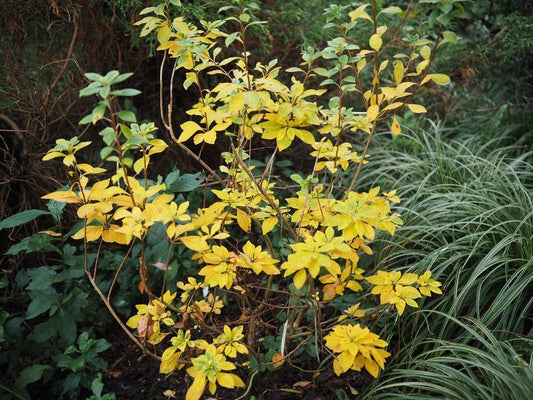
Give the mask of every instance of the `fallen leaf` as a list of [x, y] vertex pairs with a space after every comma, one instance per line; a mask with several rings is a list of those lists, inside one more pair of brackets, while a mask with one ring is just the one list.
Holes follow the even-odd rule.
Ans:
[[169, 270], [173, 268], [170, 266], [161, 262], [156, 262], [158, 263], [151, 264], [155, 267], [161, 270]]
[[272, 361], [274, 368], [277, 368], [284, 364], [284, 356], [279, 352], [277, 353], [275, 353], [272, 357]]
[[291, 386], [296, 387], [300, 387], [304, 388], [310, 385], [312, 383], [309, 381], [298, 381]]

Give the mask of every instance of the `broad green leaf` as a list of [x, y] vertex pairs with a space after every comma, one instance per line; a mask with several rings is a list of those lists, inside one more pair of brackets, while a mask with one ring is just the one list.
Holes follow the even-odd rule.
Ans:
[[38, 251], [51, 251], [55, 252], [60, 253], [59, 249], [55, 246], [50, 243], [53, 237], [45, 233], [38, 232], [29, 237], [24, 238], [20, 242], [13, 245], [6, 251], [5, 255], [14, 255], [18, 254], [22, 252], [30, 253]]
[[57, 305], [59, 296], [55, 289], [52, 287], [48, 287], [44, 290], [38, 290], [31, 292], [35, 297], [30, 304], [27, 310], [26, 315], [26, 320], [32, 319], [49, 310], [52, 306]]
[[379, 12], [378, 15], [381, 14], [398, 14], [402, 12], [402, 10], [400, 7], [392, 6], [384, 9]]
[[90, 115], [87, 115], [79, 121], [79, 125], [85, 125], [91, 123], [92, 119], [92, 114], [88, 114]]
[[102, 78], [102, 75], [101, 75], [97, 73], [93, 73], [87, 72], [89, 73], [85, 73], [84, 76], [91, 81], [97, 81]]
[[24, 369], [20, 374], [17, 380], [16, 379], [15, 387], [20, 388], [26, 387], [26, 386], [39, 380], [42, 376], [44, 371], [52, 368], [48, 365], [40, 364], [35, 364]]
[[0, 230], [15, 227], [24, 224], [33, 220], [42, 215], [51, 215], [51, 213], [47, 211], [42, 210], [32, 209], [33, 210], [28, 210], [20, 212], [5, 219], [0, 222]]
[[460, 38], [453, 32], [449, 31], [446, 31], [442, 33], [442, 35], [444, 38], [446, 40], [451, 43], [456, 44]]
[[320, 76], [327, 77], [329, 77], [330, 76], [327, 69], [320, 67], [318, 67], [313, 69], [313, 72]]
[[93, 95], [97, 93], [98, 93], [102, 86], [99, 82], [92, 82], [91, 84], [84, 88], [80, 89], [79, 93], [79, 97], [83, 97]]
[[239, 34], [239, 32], [238, 31], [231, 34], [226, 37], [225, 42], [226, 47], [229, 47], [237, 38]]
[[142, 92], [136, 89], [121, 89], [119, 90], [114, 90], [110, 92], [111, 95], [116, 96], [135, 96], [141, 93]]
[[117, 134], [111, 127], [107, 127], [102, 130], [98, 134], [102, 136], [103, 140], [107, 146], [110, 146], [116, 138]]
[[119, 71], [111, 71], [113, 77], [110, 82], [110, 84], [114, 84], [119, 83], [127, 79], [133, 75], [133, 73], [132, 72], [124, 73], [119, 75], [118, 72]]
[[122, 120], [128, 122], [132, 122], [132, 123], [136, 122], [136, 118], [135, 114], [131, 111], [126, 110], [123, 110], [116, 112], [116, 116]]

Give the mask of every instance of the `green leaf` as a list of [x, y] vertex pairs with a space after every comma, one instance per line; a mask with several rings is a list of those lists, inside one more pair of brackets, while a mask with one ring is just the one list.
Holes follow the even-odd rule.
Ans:
[[101, 98], [105, 99], [109, 96], [110, 92], [111, 89], [109, 85], [106, 85], [101, 88], [98, 93], [99, 94]]
[[98, 80], [103, 77], [100, 74], [96, 73], [85, 73], [84, 75], [88, 80], [93, 81], [98, 81]]
[[110, 146], [116, 138], [117, 134], [112, 127], [107, 127], [105, 128], [99, 132], [99, 135], [102, 136], [103, 140], [106, 144], [108, 146]]
[[110, 92], [111, 95], [116, 96], [121, 96], [125, 97], [130, 96], [135, 96], [142, 93], [140, 91], [136, 89], [121, 89], [119, 90], [114, 90]]
[[12, 246], [6, 251], [5, 255], [15, 255], [21, 252], [25, 251], [26, 253], [30, 253], [43, 250], [46, 251], [51, 251], [55, 252], [60, 253], [59, 249], [55, 246], [50, 243], [55, 238], [45, 233], [37, 233], [29, 237], [23, 239], [18, 243]]
[[105, 113], [107, 108], [105, 103], [101, 101], [93, 110], [91, 116], [91, 122], [94, 124], [104, 118]]
[[240, 32], [234, 32], [226, 37], [225, 42], [226, 47], [229, 47], [236, 39], [239, 33]]
[[306, 72], [302, 69], [298, 67], [291, 67], [287, 69], [286, 68], [286, 72], [293, 73], [299, 72], [304, 73]]
[[32, 296], [36, 296], [30, 304], [27, 310], [25, 319], [27, 320], [32, 319], [47, 311], [54, 305], [58, 304], [58, 293], [53, 287], [49, 287], [43, 290], [37, 290], [32, 292]]
[[92, 83], [87, 86], [87, 87], [80, 89], [79, 93], [79, 97], [83, 97], [93, 95], [95, 94], [101, 89], [102, 85], [98, 82], [92, 82]]
[[15, 387], [20, 388], [25, 387], [29, 384], [38, 381], [42, 376], [44, 371], [52, 368], [48, 365], [40, 364], [36, 364], [31, 366], [24, 369], [20, 374], [17, 380], [16, 379]]
[[92, 119], [92, 114], [88, 114], [90, 115], [87, 115], [79, 121], [79, 125], [85, 125], [91, 123]]
[[400, 7], [392, 6], [384, 9], [379, 12], [378, 15], [381, 14], [398, 14], [402, 12], [402, 10]]
[[[30, 284], [26, 288], [26, 290], [33, 291], [41, 291], [49, 287], [53, 284], [60, 281], [64, 280], [52, 267], [48, 266], [43, 266], [29, 270], [28, 271], [28, 275], [31, 280]], [[32, 299], [35, 296], [31, 295]]]
[[95, 394], [97, 398], [101, 398], [102, 391], [104, 386], [102, 382], [102, 377], [101, 373], [98, 373], [96, 378], [92, 381], [91, 386], [92, 393]]
[[136, 122], [136, 118], [135, 114], [131, 111], [126, 110], [123, 110], [116, 112], [116, 116], [122, 120], [128, 122], [132, 122], [132, 123]]
[[79, 384], [81, 379], [81, 375], [77, 374], [78, 373], [71, 372], [64, 381], [62, 385], [63, 387], [62, 392], [63, 394], [71, 391], [75, 389]]
[[115, 70], [111, 70], [113, 71], [110, 71], [104, 76], [99, 81], [108, 85], [112, 85], [111, 84], [120, 82], [128, 77], [127, 75], [123, 80], [118, 80], [117, 77], [119, 77], [119, 71]]
[[43, 210], [31, 209], [33, 210], [28, 210], [20, 212], [5, 219], [0, 222], [0, 230], [15, 227], [24, 224], [33, 220], [42, 215], [51, 215], [51, 213]]
[[[107, 147], [102, 148], [100, 152], [100, 156], [102, 160], [105, 160], [109, 155], [110, 154], [114, 151], [114, 148], [109, 146], [105, 146]], [[64, 202], [63, 204], [65, 204]]]
[[449, 42], [455, 44], [457, 43], [460, 38], [453, 32], [449, 31], [446, 31], [442, 33], [442, 34], [444, 38], [445, 39]]
[[[193, 190], [197, 188], [203, 182], [203, 178], [201, 178], [201, 173], [194, 174], [185, 174], [174, 178], [174, 176], [170, 179], [174, 179], [170, 185], [167, 183], [168, 190], [175, 193], [178, 192], [188, 192]], [[173, 174], [177, 172], [179, 176], [179, 172], [175, 171], [167, 176], [167, 180]]]
[[327, 69], [320, 67], [313, 69], [313, 72], [320, 76], [327, 77], [331, 76], [330, 75]]

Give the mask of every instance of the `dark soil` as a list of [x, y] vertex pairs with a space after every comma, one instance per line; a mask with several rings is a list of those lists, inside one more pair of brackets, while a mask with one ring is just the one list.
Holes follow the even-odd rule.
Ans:
[[[178, 371], [167, 376], [159, 373], [159, 363], [146, 355], [120, 331], [111, 335], [108, 339], [112, 344], [111, 348], [105, 353], [108, 363], [108, 369], [104, 377], [105, 391], [116, 394], [117, 400], [166, 400], [174, 398], [178, 400], [184, 399], [187, 389], [192, 381], [184, 371]], [[252, 387], [245, 398], [249, 399], [252, 395], [257, 400], [337, 400], [336, 391], [344, 390], [349, 395], [351, 391], [363, 389], [372, 379], [368, 374], [350, 371], [338, 377], [330, 370], [323, 372], [313, 379], [313, 374], [301, 372], [293, 368], [287, 367], [274, 371], [269, 371], [256, 375]], [[210, 395], [207, 390], [202, 399], [233, 400], [243, 394], [245, 389], [229, 390], [221, 388], [214, 395]], [[241, 375], [246, 384], [248, 378]]]

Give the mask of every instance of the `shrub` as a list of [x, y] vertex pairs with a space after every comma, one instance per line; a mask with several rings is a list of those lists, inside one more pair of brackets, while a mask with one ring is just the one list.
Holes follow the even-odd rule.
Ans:
[[[441, 30], [431, 38], [411, 33], [402, 38], [401, 29], [411, 14], [393, 6], [379, 10], [375, 2], [355, 8], [332, 6], [326, 10], [326, 28], [337, 28], [341, 35], [328, 41], [324, 50], [305, 49], [302, 64], [283, 71], [273, 61], [251, 65], [245, 31], [261, 23], [254, 15], [259, 6], [252, 2], [237, 1], [218, 10], [225, 19], [193, 25], [181, 17], [171, 18], [172, 7], [180, 2], [175, 0], [142, 10], [141, 36], [157, 33], [158, 50], [164, 53], [160, 74], [171, 64], [170, 82], [161, 81], [161, 118], [172, 142], [200, 164], [206, 173], [202, 186], [207, 193], [196, 208], [177, 192], [175, 171], [163, 176], [152, 176], [150, 162], [169, 145], [155, 136], [156, 126], [151, 122], [138, 122], [134, 112], [121, 108], [119, 100], [140, 94], [136, 89], [116, 87], [132, 75], [111, 71], [105, 75], [86, 73], [89, 85], [80, 91], [80, 96], [98, 96], [99, 104], [79, 123], [100, 125], [104, 147], [77, 138], [59, 139], [43, 160], [61, 159], [72, 179], [67, 189], [50, 193], [43, 198], [75, 205], [82, 224], [72, 233], [73, 240], [82, 240], [85, 253], [96, 251], [95, 259], [86, 258], [83, 267], [89, 282], [127, 335], [150, 356], [161, 361], [160, 372], [167, 374], [184, 368], [192, 380], [186, 399], [199, 399], [207, 387], [212, 394], [218, 387], [233, 388], [246, 386], [242, 377], [248, 369], [250, 382], [257, 372], [289, 365], [323, 371], [332, 363], [335, 374], [365, 370], [376, 378], [389, 356], [386, 339], [407, 306], [418, 307], [417, 299], [442, 291], [429, 270], [419, 274], [372, 269], [370, 245], [380, 230], [392, 235], [403, 222], [391, 206], [400, 201], [395, 190], [382, 192], [379, 186], [362, 193], [354, 191], [362, 166], [369, 162], [368, 150], [374, 133], [389, 121], [393, 136], [401, 133], [398, 113], [424, 113], [426, 107], [413, 101], [417, 90], [428, 85], [449, 83], [447, 75], [429, 72], [437, 48], [456, 37]], [[124, 264], [134, 252], [138, 258], [139, 291], [147, 295], [147, 302], [137, 305], [137, 313], [124, 324], [110, 300]], [[190, 117], [176, 128], [174, 88], [178, 74], [183, 74], [183, 89], [197, 91], [199, 101], [185, 113]], [[308, 159], [309, 171], [291, 174], [291, 182], [284, 182], [275, 177], [276, 159], [283, 152]], [[104, 248], [123, 248], [124, 258], [107, 289], [99, 285]], [[203, 158], [215, 143], [226, 148], [221, 154], [221, 166], [213, 167]], [[102, 160], [99, 164], [82, 162], [83, 149], [90, 146], [98, 148]], [[171, 262], [178, 268], [177, 292], [168, 278]], [[151, 252], [149, 242], [163, 242], [166, 253]], [[178, 253], [193, 260], [191, 269], [175, 258]], [[341, 171], [351, 171], [351, 180], [344, 183]], [[154, 280], [155, 271], [165, 272], [161, 283]], [[363, 145], [360, 153], [353, 150], [355, 144]], [[396, 16], [403, 18], [394, 26]]]

